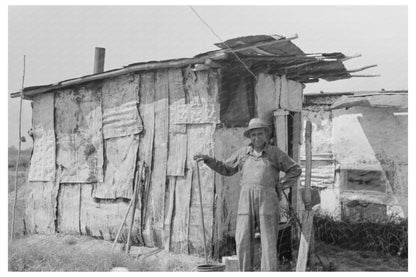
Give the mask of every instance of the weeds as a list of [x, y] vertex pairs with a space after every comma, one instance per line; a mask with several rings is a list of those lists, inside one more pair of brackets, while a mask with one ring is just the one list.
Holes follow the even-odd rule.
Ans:
[[361, 250], [378, 251], [383, 253], [407, 258], [408, 252], [408, 223], [407, 219], [395, 218], [391, 218], [379, 219], [375, 221], [353, 221], [349, 219], [336, 220], [330, 216], [324, 215], [317, 215], [314, 220], [315, 235], [318, 240], [352, 250]]

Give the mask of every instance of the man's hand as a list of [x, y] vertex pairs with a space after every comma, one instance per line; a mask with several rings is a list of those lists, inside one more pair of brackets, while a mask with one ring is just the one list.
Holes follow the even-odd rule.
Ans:
[[202, 161], [204, 162], [210, 158], [208, 155], [200, 154], [199, 153], [194, 155], [194, 160], [198, 161], [196, 162]]

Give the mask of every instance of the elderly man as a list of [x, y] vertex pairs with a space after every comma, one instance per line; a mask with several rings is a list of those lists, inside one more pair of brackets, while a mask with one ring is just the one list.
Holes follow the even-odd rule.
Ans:
[[[278, 184], [281, 190], [294, 184], [297, 179], [301, 174], [301, 167], [286, 154], [275, 146], [267, 144], [271, 129], [263, 120], [253, 117], [243, 135], [251, 139], [251, 143], [235, 152], [230, 158], [223, 162], [207, 155], [198, 154], [193, 157], [198, 161], [202, 160], [212, 169], [222, 175], [230, 176], [240, 171], [242, 172], [240, 197], [238, 208], [236, 232], [235, 238], [240, 271], [253, 271], [254, 236], [256, 227], [260, 228], [262, 255], [261, 271], [277, 271], [278, 262], [277, 251], [277, 244], [279, 217], [279, 199], [276, 191]], [[286, 172], [285, 176], [279, 185], [279, 171]]]

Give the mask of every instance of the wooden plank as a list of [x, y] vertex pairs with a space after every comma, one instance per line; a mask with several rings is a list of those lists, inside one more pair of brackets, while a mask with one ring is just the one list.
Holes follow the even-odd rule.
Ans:
[[171, 250], [175, 253], [181, 253], [188, 254], [189, 252], [188, 244], [189, 222], [189, 214], [191, 194], [192, 178], [192, 168], [188, 169], [185, 177], [176, 177], [175, 197], [175, 201], [174, 205], [175, 207], [173, 215], [171, 231]]
[[164, 245], [164, 249], [168, 251], [170, 251], [171, 234], [173, 218], [173, 213], [175, 206], [175, 193], [176, 181], [176, 177], [169, 177], [169, 186], [168, 193], [169, 191], [167, 202], [167, 211], [165, 212], [164, 233], [163, 237]]
[[302, 111], [303, 93], [303, 85], [299, 82], [291, 80], [288, 80], [288, 89], [289, 95], [287, 104], [289, 105], [286, 107], [281, 107], [291, 111], [300, 112]]
[[[149, 173], [151, 177], [151, 169], [153, 157], [153, 147], [155, 123], [154, 101], [155, 93], [155, 77], [154, 73], [151, 72], [141, 75], [140, 102], [139, 110], [144, 124], [144, 132], [141, 133], [139, 147], [139, 159], [145, 163], [149, 168]], [[153, 208], [150, 196], [151, 187], [150, 185], [147, 197], [147, 202], [142, 204], [142, 209], [146, 211], [142, 219], [143, 231], [143, 238], [146, 246], [154, 246], [151, 222], [153, 212]]]
[[258, 76], [258, 80], [255, 87], [256, 98], [257, 100], [257, 113], [258, 117], [262, 118], [271, 125], [273, 122], [273, 111], [276, 110], [276, 95], [277, 97], [276, 87], [273, 75], [261, 73]]
[[[202, 203], [204, 209], [205, 225], [205, 232], [208, 244], [211, 245], [212, 241], [213, 214], [214, 194], [214, 180], [215, 176], [213, 171], [204, 164], [200, 163], [199, 166], [201, 187], [203, 196]], [[198, 185], [195, 175], [192, 184], [192, 185], [189, 227], [189, 244], [190, 253], [196, 253], [203, 254], [204, 249], [203, 242], [203, 235], [201, 231], [200, 206], [198, 198]], [[202, 125], [192, 125], [188, 126], [188, 156], [192, 157], [197, 153], [207, 154], [213, 157], [213, 137], [215, 130], [215, 126], [204, 124]], [[188, 167], [191, 168], [191, 165], [188, 160]]]
[[80, 191], [80, 184], [60, 184], [60, 187], [58, 200], [58, 204], [57, 231], [63, 233], [80, 234], [80, 202], [81, 198]]
[[286, 77], [286, 75], [282, 75], [280, 79], [281, 85], [280, 97], [279, 106], [280, 109], [287, 109], [289, 106], [289, 96], [290, 98], [289, 92], [288, 81]]
[[151, 200], [153, 203], [153, 219], [154, 227], [159, 237], [156, 241], [162, 241], [162, 232], [164, 224], [164, 211], [166, 180], [167, 158], [168, 134], [169, 123], [168, 104], [168, 77], [167, 70], [160, 70], [156, 73], [155, 90], [155, 124], [154, 149], [151, 189]]
[[50, 234], [55, 233], [55, 224], [57, 204], [58, 188], [55, 182], [29, 182], [27, 188], [27, 195], [25, 201], [25, 219], [26, 229], [28, 233], [45, 233]]
[[54, 125], [54, 93], [48, 93], [34, 98], [32, 115], [33, 115], [32, 123], [33, 133], [33, 153], [31, 158], [31, 162], [28, 175], [28, 181], [55, 181], [56, 165], [55, 167], [56, 159], [55, 130]]
[[312, 211], [305, 211], [302, 218], [302, 227], [300, 244], [297, 262], [296, 271], [298, 272], [302, 272], [306, 271], [307, 262], [308, 260], [308, 256], [313, 225], [314, 212]]
[[185, 104], [185, 92], [183, 86], [183, 82], [182, 71], [179, 69], [171, 69], [168, 71], [169, 85], [169, 140], [167, 170], [167, 176], [184, 176], [185, 174], [186, 153], [187, 143], [186, 124], [172, 124], [172, 115], [175, 110], [171, 108], [180, 105]]
[[311, 180], [312, 158], [312, 149], [311, 145], [312, 129], [312, 125], [309, 119], [306, 123], [305, 134], [305, 144], [306, 166], [305, 189], [303, 200], [305, 205], [306, 210], [303, 215], [302, 222], [301, 238], [300, 243], [296, 271], [306, 271], [307, 264], [311, 241], [311, 237], [313, 226], [313, 220], [314, 214], [312, 210], [311, 199], [311, 194], [310, 190]]
[[286, 153], [288, 153], [288, 132], [287, 115], [280, 115], [278, 114], [282, 111], [281, 110], [277, 110], [274, 114], [275, 114], [274, 122], [275, 126], [276, 143], [277, 147]]

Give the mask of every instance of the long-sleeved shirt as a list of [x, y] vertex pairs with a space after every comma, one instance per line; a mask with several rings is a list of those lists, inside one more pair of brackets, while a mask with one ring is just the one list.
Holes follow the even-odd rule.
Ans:
[[[266, 187], [276, 187], [279, 183], [279, 172], [282, 171], [287, 173], [281, 183], [285, 188], [292, 186], [298, 177], [300, 176], [302, 171], [300, 166], [284, 152], [275, 146], [267, 144], [258, 157], [254, 152], [253, 146], [251, 144], [238, 150], [225, 161], [220, 161], [212, 157], [208, 158], [205, 162], [210, 168], [222, 175], [230, 176], [233, 175], [239, 171], [242, 171], [241, 185], [258, 183], [259, 184]], [[259, 176], [256, 166], [244, 167], [244, 165], [247, 159], [253, 159], [254, 163], [253, 164], [265, 162], [269, 163], [274, 170], [271, 174], [270, 171], [266, 176]]]

